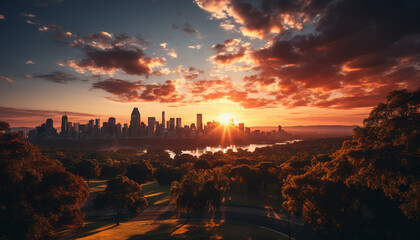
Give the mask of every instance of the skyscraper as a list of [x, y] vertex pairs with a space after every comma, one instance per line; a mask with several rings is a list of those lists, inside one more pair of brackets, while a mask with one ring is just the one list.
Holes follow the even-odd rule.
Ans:
[[178, 129], [182, 128], [182, 119], [180, 118], [176, 118], [176, 129]]
[[202, 114], [197, 114], [197, 129], [198, 131], [202, 131], [203, 129], [203, 125]]
[[131, 114], [131, 117], [130, 126], [139, 127], [140, 127], [140, 118], [141, 116], [139, 112], [138, 108], [134, 108]]
[[169, 128], [172, 132], [174, 130], [175, 126], [175, 118], [170, 118], [169, 124], [170, 122], [169, 127]]
[[63, 115], [65, 116], [62, 116], [61, 131], [62, 134], [66, 134], [68, 131], [67, 127], [68, 119], [67, 115]]
[[141, 117], [138, 108], [134, 108], [131, 114], [130, 126], [129, 127], [130, 136], [134, 137], [138, 135], [139, 134], [140, 126], [140, 121]]
[[116, 124], [116, 119], [112, 117], [111, 116], [108, 120], [108, 133], [111, 134], [115, 134]]
[[95, 129], [98, 130], [100, 129], [100, 119], [98, 118], [99, 119], [95, 119]]
[[149, 117], [148, 120], [148, 127], [147, 125], [148, 131], [148, 135], [149, 137], [153, 137], [155, 134], [155, 128], [156, 122], [155, 117]]
[[162, 119], [163, 131], [165, 128], [165, 122], [166, 124], [165, 117], [165, 111], [162, 111]]
[[244, 124], [245, 123], [239, 123], [239, 129], [242, 133], [243, 132], [245, 131]]

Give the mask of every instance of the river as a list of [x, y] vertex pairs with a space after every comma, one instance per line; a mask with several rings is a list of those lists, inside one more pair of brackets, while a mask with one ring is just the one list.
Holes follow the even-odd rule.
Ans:
[[[182, 150], [181, 153], [184, 154], [189, 154], [198, 157], [203, 154], [207, 152], [211, 152], [214, 153], [220, 151], [224, 152], [225, 153], [230, 149], [234, 152], [235, 152], [239, 149], [247, 150], [251, 152], [255, 151], [256, 148], [261, 148], [276, 145], [284, 145], [290, 143], [298, 142], [302, 140], [289, 140], [291, 141], [286, 141], [277, 143], [263, 144], [255, 144], [241, 145], [219, 146], [215, 146], [197, 147], [196, 149], [192, 150]], [[171, 158], [172, 158], [176, 155], [174, 151], [168, 150], [164, 150], [169, 153]]]

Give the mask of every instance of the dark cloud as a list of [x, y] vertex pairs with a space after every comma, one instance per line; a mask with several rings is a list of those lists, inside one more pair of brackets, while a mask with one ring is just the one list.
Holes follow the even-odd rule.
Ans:
[[240, 39], [227, 39], [221, 44], [216, 44], [212, 46], [212, 48], [216, 53], [216, 55], [212, 57], [212, 60], [219, 64], [228, 64], [236, 62], [241, 60], [241, 59], [245, 57], [246, 50], [247, 48], [245, 47], [240, 45]]
[[152, 101], [165, 103], [170, 102], [178, 102], [185, 98], [177, 91], [174, 81], [169, 80], [162, 84], [143, 84], [140, 81], [136, 82], [131, 82], [126, 80], [116, 79], [108, 79], [93, 84], [93, 89], [100, 89], [112, 94], [114, 97], [109, 99], [115, 101], [122, 102], [126, 102], [145, 101], [152, 102]]
[[154, 63], [163, 64], [165, 60], [157, 59], [153, 59], [146, 56], [144, 52], [140, 49], [125, 49], [114, 47], [115, 48], [103, 50], [92, 48], [83, 48], [86, 55], [84, 58], [74, 61], [75, 65], [81, 69], [88, 69], [94, 71], [107, 72], [111, 72], [115, 70], [121, 70], [127, 74], [136, 75], [145, 75], [147, 76], [152, 73], [152, 67], [151, 67]]
[[105, 32], [101, 32], [88, 35], [89, 36], [81, 36], [77, 39], [73, 41], [72, 46], [76, 48], [80, 48], [84, 53], [86, 57], [79, 59], [71, 60], [64, 63], [82, 73], [86, 70], [89, 70], [93, 72], [108, 73], [118, 70], [120, 70], [127, 74], [136, 75], [145, 75], [147, 78], [150, 74], [154, 74], [153, 67], [165, 64], [165, 59], [161, 58], [153, 58], [147, 57], [141, 47], [147, 45], [148, 41], [144, 40], [140, 35], [133, 37], [124, 34], [116, 35]]
[[189, 23], [184, 23], [183, 25], [179, 26], [173, 23], [172, 26], [172, 28], [177, 30], [180, 29], [185, 32], [189, 34], [197, 34], [199, 33], [198, 30], [194, 29]]
[[68, 73], [60, 71], [55, 71], [48, 74], [42, 74], [31, 76], [28, 75], [28, 76], [24, 78], [34, 78], [41, 79], [52, 82], [56, 83], [60, 83], [63, 84], [75, 81], [86, 81], [86, 79], [82, 79], [78, 77], [72, 75]]
[[240, 47], [238, 51], [235, 53], [230, 53], [220, 54], [214, 57], [214, 59], [217, 63], [222, 64], [227, 64], [232, 63], [238, 61], [244, 57], [246, 48], [244, 47]]
[[[372, 106], [383, 100], [388, 91], [404, 88], [413, 89], [419, 86], [420, 78], [420, 26], [417, 19], [420, 14], [420, 2], [415, 0], [395, 1], [329, 0], [308, 0], [298, 1], [266, 0], [259, 3], [250, 1], [226, 0], [222, 8], [218, 0], [196, 0], [197, 4], [204, 9], [225, 19], [229, 17], [242, 26], [243, 35], [259, 38], [271, 42], [266, 47], [254, 50], [251, 56], [256, 64], [253, 70], [258, 73], [242, 78], [248, 85], [263, 86], [277, 84], [276, 90], [271, 91], [270, 95], [275, 96], [278, 102], [290, 107], [305, 106], [330, 107], [344, 109]], [[237, 53], [224, 54], [226, 47], [224, 43], [212, 46], [218, 55], [215, 60], [224, 63], [241, 56]], [[219, 55], [225, 56], [218, 59]]]

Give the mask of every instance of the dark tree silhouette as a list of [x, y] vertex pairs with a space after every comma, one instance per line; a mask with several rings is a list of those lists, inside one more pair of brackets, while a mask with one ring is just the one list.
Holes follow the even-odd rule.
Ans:
[[187, 220], [189, 220], [190, 214], [194, 212], [200, 215], [206, 209], [213, 212], [218, 210], [221, 206], [223, 197], [227, 184], [227, 180], [221, 172], [220, 170], [214, 170], [212, 171], [207, 171], [201, 172], [191, 171], [186, 175], [185, 175], [180, 182], [176, 181], [172, 183], [170, 193], [171, 203], [173, 203], [178, 214], [185, 213], [187, 216]]
[[178, 167], [185, 163], [194, 163], [197, 159], [196, 157], [189, 154], [183, 154], [179, 155], [176, 155], [174, 158], [174, 166]]
[[408, 217], [418, 219], [420, 218], [420, 104], [420, 89], [414, 92], [408, 92], [404, 90], [391, 92], [387, 97], [386, 103], [381, 103], [371, 111], [369, 117], [364, 120], [364, 126], [355, 130], [352, 140], [345, 142], [342, 148], [337, 152], [334, 160], [329, 166], [329, 178], [334, 181], [341, 181], [353, 186], [364, 186], [374, 190], [380, 190], [388, 197], [400, 204], [400, 208]]
[[199, 159], [201, 160], [197, 160], [194, 164], [194, 168], [197, 170], [203, 170], [210, 169], [210, 164], [207, 160], [203, 159]]
[[317, 155], [308, 162], [307, 157], [291, 159], [282, 165], [281, 176], [285, 183], [282, 193], [285, 200], [283, 205], [286, 210], [301, 217], [307, 223], [331, 237], [337, 239], [414, 239], [418, 237], [419, 221], [420, 184], [419, 180], [420, 164], [419, 145], [420, 139], [419, 90], [411, 93], [404, 91], [395, 91], [389, 94], [386, 103], [382, 103], [375, 107], [365, 121], [363, 127], [355, 129], [352, 139], [343, 143], [342, 148], [330, 155]]
[[0, 121], [0, 136], [4, 134], [4, 132], [10, 129], [10, 124], [6, 122]]
[[133, 180], [139, 184], [143, 184], [152, 179], [153, 175], [153, 168], [150, 164], [150, 163], [144, 160], [142, 160], [128, 166], [127, 169], [126, 176], [132, 180]]
[[65, 225], [73, 225], [78, 226], [82, 224], [84, 215], [80, 209], [87, 199], [88, 194], [87, 187], [82, 178], [74, 175], [41, 154], [39, 150], [28, 142], [19, 139], [12, 136], [10, 137], [0, 137], [0, 236], [15, 239], [39, 239], [55, 229]]
[[110, 179], [114, 178], [121, 174], [122, 174], [123, 171], [120, 169], [122, 168], [116, 165], [102, 165], [101, 168], [100, 175], [99, 175], [101, 178]]
[[101, 170], [99, 163], [96, 160], [92, 159], [85, 159], [76, 164], [75, 169], [75, 173], [80, 176], [81, 176], [86, 179], [88, 184], [89, 184], [89, 179], [98, 177]]
[[107, 187], [103, 196], [98, 195], [96, 202], [96, 207], [99, 208], [106, 206], [112, 207], [116, 212], [117, 216], [116, 223], [118, 226], [120, 223], [120, 216], [123, 209], [128, 209], [134, 212], [138, 213], [142, 211], [148, 205], [146, 199], [143, 194], [143, 190], [141, 186], [134, 181], [124, 176], [115, 178], [109, 181]]
[[180, 180], [182, 176], [181, 171], [177, 168], [172, 167], [167, 165], [163, 165], [156, 169], [155, 173], [154, 171], [154, 176], [160, 185], [166, 185], [170, 184], [174, 181], [176, 180]]

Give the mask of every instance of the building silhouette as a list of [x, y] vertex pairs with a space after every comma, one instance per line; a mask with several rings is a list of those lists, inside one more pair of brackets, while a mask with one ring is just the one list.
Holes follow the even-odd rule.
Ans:
[[135, 137], [139, 135], [140, 129], [140, 122], [141, 116], [139, 111], [138, 108], [134, 108], [131, 114], [130, 126], [129, 127], [130, 136]]
[[67, 134], [68, 130], [67, 128], [68, 124], [68, 119], [67, 115], [63, 115], [65, 116], [62, 116], [61, 127], [61, 134]]
[[196, 124], [197, 131], [203, 131], [203, 125], [202, 114], [197, 114], [197, 126]]

